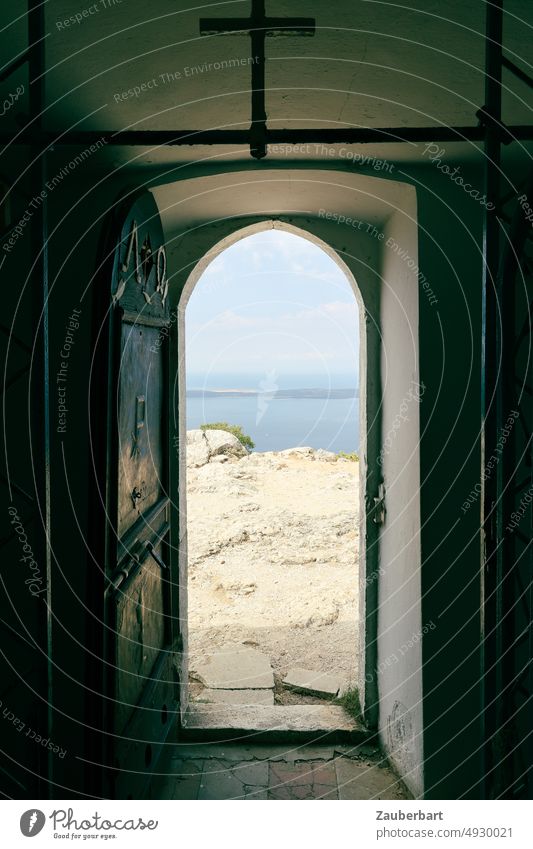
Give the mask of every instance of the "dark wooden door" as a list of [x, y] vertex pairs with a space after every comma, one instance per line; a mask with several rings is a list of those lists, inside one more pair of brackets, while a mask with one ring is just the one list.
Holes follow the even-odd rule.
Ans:
[[171, 504], [169, 494], [169, 338], [170, 318], [165, 248], [160, 218], [151, 193], [141, 195], [122, 215], [113, 256], [109, 326], [107, 406], [105, 576], [103, 611], [103, 652], [105, 660], [103, 719], [106, 742], [104, 756], [104, 795], [116, 798], [141, 798], [177, 712], [178, 692], [175, 649], [178, 641], [176, 583], [172, 578], [170, 548]]

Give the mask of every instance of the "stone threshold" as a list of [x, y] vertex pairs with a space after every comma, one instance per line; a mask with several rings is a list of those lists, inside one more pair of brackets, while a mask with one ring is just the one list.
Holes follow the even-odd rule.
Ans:
[[273, 743], [350, 743], [354, 744], [367, 743], [375, 738], [375, 732], [369, 730], [348, 715], [342, 707], [335, 705], [288, 705], [284, 706], [246, 705], [241, 706], [231, 705], [193, 703], [189, 706], [178, 734], [181, 741], [206, 742], [210, 741], [239, 742], [244, 739], [248, 742]]

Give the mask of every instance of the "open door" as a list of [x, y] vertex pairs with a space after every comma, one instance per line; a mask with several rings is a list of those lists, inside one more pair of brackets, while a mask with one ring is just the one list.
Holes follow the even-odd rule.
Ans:
[[170, 530], [174, 511], [170, 500], [169, 389], [172, 379], [169, 355], [170, 318], [165, 250], [161, 222], [153, 196], [147, 191], [121, 209], [114, 226], [115, 242], [108, 267], [112, 275], [107, 319], [104, 323], [106, 341], [101, 343], [99, 362], [103, 364], [102, 351], [107, 355], [107, 371], [92, 378], [93, 400], [98, 381], [103, 394], [107, 379], [107, 430], [103, 460], [105, 467], [105, 537], [101, 648], [105, 671], [102, 682], [101, 722], [104, 732], [102, 784], [103, 795], [112, 798], [141, 798], [176, 714], [179, 692], [176, 651], [180, 643], [178, 623], [178, 581], [172, 570]]

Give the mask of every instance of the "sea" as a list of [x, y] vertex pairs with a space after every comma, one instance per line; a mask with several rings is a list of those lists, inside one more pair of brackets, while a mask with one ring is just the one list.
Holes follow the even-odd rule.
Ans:
[[359, 450], [359, 391], [354, 375], [269, 375], [249, 374], [187, 375], [187, 392], [186, 405], [187, 429], [195, 429], [206, 423], [221, 422], [238, 425], [251, 437], [258, 452], [273, 451], [300, 446], [307, 446], [333, 451], [350, 453]]

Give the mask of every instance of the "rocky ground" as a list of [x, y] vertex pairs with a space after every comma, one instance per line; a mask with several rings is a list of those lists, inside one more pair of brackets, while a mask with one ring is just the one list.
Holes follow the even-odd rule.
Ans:
[[[359, 508], [358, 463], [338, 458], [329, 452], [300, 448], [286, 451], [248, 454], [234, 437], [220, 431], [188, 432], [187, 458], [188, 474], [187, 493], [189, 565], [189, 628], [191, 672], [221, 645], [234, 644], [257, 648], [269, 657], [278, 682], [293, 666], [340, 675], [347, 686], [355, 682], [358, 645], [358, 516]], [[305, 701], [305, 697], [287, 693], [284, 702]], [[281, 700], [276, 686], [276, 702]]]

